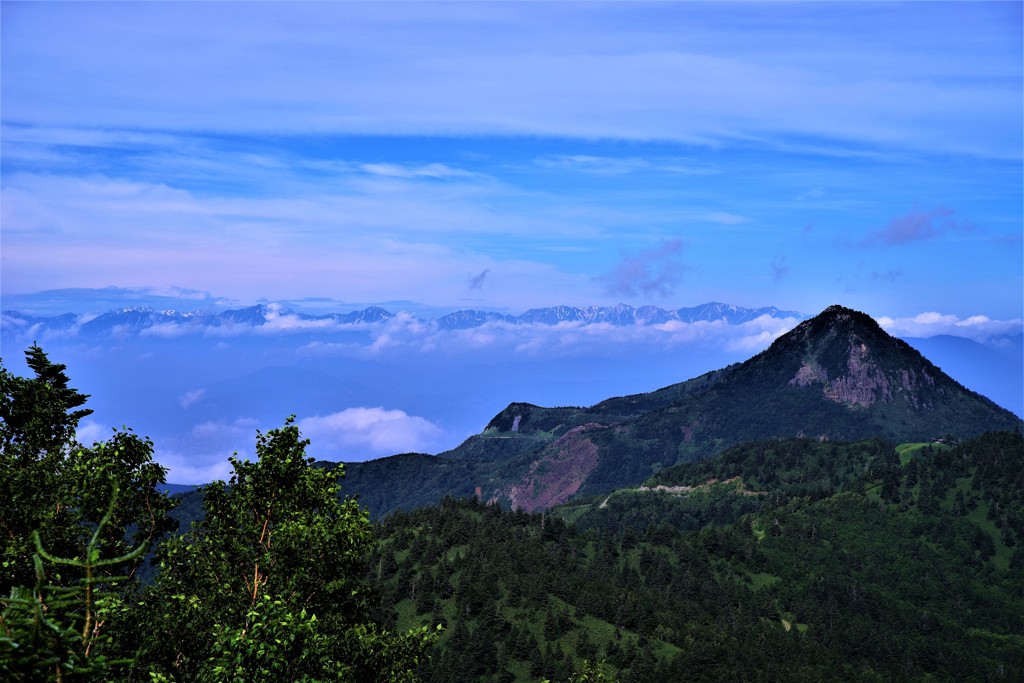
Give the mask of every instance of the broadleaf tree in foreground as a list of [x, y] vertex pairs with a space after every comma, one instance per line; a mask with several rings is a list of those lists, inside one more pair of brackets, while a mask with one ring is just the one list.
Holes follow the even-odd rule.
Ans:
[[[37, 345], [25, 353], [35, 377], [21, 378], [0, 365], [0, 677], [6, 680], [267, 681], [272, 680], [409, 681], [436, 636], [424, 627], [401, 635], [388, 632], [369, 619], [363, 559], [373, 540], [368, 515], [355, 501], [338, 499], [340, 470], [315, 469], [292, 418], [282, 428], [258, 435], [257, 463], [231, 458], [235, 471], [229, 483], [216, 482], [205, 489], [205, 518], [182, 536], [166, 536], [176, 525], [168, 515], [174, 503], [157, 488], [164, 483], [165, 469], [152, 461], [153, 443], [124, 429], [107, 442], [85, 447], [74, 440], [79, 421], [92, 412], [82, 407], [88, 397], [69, 387], [64, 365], [52, 363]], [[138, 571], [155, 548], [161, 564], [154, 583], [143, 585]]]
[[413, 681], [412, 673], [434, 638], [425, 627], [401, 635], [382, 630], [368, 618], [368, 590], [363, 582], [365, 557], [374, 539], [367, 512], [353, 499], [338, 498], [340, 471], [314, 467], [293, 417], [281, 428], [258, 434], [255, 462], [232, 458], [233, 474], [229, 482], [215, 482], [205, 488], [205, 516], [184, 535], [169, 539], [163, 546], [156, 584], [147, 592], [141, 623], [133, 625], [135, 632], [145, 634], [138, 663], [163, 679], [237, 681], [282, 680]]

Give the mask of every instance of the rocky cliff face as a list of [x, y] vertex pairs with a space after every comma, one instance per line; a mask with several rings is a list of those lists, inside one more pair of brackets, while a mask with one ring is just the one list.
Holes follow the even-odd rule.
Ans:
[[927, 368], [901, 368], [891, 376], [874, 360], [867, 343], [850, 343], [844, 371], [832, 376], [814, 359], [808, 359], [800, 367], [796, 374], [789, 382], [790, 386], [805, 387], [817, 384], [823, 386], [823, 396], [834, 401], [867, 408], [879, 402], [892, 403], [894, 399], [901, 398], [915, 409], [927, 409], [932, 401], [923, 395], [922, 389], [935, 387], [936, 381]]
[[847, 373], [825, 384], [824, 395], [831, 400], [843, 403], [854, 404], [863, 407], [869, 407], [878, 401], [893, 402], [892, 386], [886, 374], [872, 361], [866, 344], [851, 343], [847, 363]]
[[820, 387], [824, 397], [838, 403], [864, 408], [901, 401], [914, 410], [929, 410], [934, 404], [934, 392], [945, 393], [935, 380], [942, 373], [906, 344], [887, 335], [874, 321], [864, 314], [834, 305], [814, 319], [799, 326], [790, 333], [789, 347], [800, 346], [802, 363], [787, 384], [792, 387]]

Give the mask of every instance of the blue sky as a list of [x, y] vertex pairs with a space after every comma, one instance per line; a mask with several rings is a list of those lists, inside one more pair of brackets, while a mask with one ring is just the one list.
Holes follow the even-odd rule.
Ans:
[[550, 304], [650, 303], [678, 307], [714, 300], [815, 312], [839, 302], [881, 316], [946, 315], [1020, 319], [1022, 304], [1022, 48], [1020, 3], [566, 3], [2, 3], [3, 293], [9, 295], [69, 287], [184, 287], [241, 302], [320, 296], [345, 302], [414, 301], [434, 307], [518, 310]]
[[[979, 341], [1020, 331], [1024, 322], [1022, 6], [1020, 2], [922, 3], [468, 3], [90, 3], [1, 2], [0, 68], [0, 307], [44, 314], [95, 313], [132, 301], [184, 308], [283, 302], [308, 312], [345, 312], [372, 303], [428, 318], [465, 307], [514, 313], [549, 305], [653, 304], [674, 309], [714, 301], [816, 313], [834, 302], [867, 311], [895, 335], [953, 334]], [[757, 352], [796, 321], [663, 329], [502, 327], [445, 335], [405, 314], [377, 330], [369, 347], [319, 346], [319, 357], [297, 338], [124, 341], [100, 347], [75, 339], [46, 341], [94, 400], [83, 441], [125, 421], [157, 440], [159, 459], [190, 482], [222, 474], [231, 448], [250, 450], [255, 427], [272, 428], [292, 409], [315, 436], [318, 456], [360, 459], [401, 450], [454, 447], [511, 400], [585, 404], [618, 393], [650, 390]], [[273, 405], [248, 404], [231, 396], [265, 396], [270, 379], [301, 371], [292, 392]], [[363, 384], [294, 409], [308, 386], [328, 387], [357, 376]], [[17, 366], [14, 336], [5, 337], [4, 360]]]

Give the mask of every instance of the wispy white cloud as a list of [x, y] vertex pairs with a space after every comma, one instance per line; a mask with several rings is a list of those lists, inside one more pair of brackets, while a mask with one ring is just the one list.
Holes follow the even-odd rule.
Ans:
[[90, 419], [86, 419], [79, 423], [75, 436], [75, 440], [84, 445], [91, 445], [96, 442], [103, 441], [112, 436], [112, 431], [110, 427], [99, 423]]
[[[5, 36], [5, 113], [12, 120], [158, 130], [331, 131], [360, 134], [512, 134], [719, 142], [757, 135], [808, 135], [927, 150], [936, 148], [1000, 155], [1019, 153], [1020, 131], [1008, 123], [1019, 110], [1019, 94], [1009, 85], [1020, 73], [999, 51], [1019, 45], [1019, 35], [1006, 29], [1020, 14], [988, 8], [871, 5], [810, 12], [802, 5], [721, 9], [689, 4], [579, 6], [513, 5], [481, 13], [461, 5], [426, 4], [396, 22], [390, 8], [351, 3], [263, 4], [245, 8], [246, 22], [237, 22], [238, 6], [198, 3], [179, 5], [18, 7], [19, 30]], [[858, 38], [867, 30], [874, 38], [869, 56]], [[184, 34], [171, 51], [150, 48]], [[573, 26], [570, 32], [549, 32], [551, 25]], [[954, 37], [946, 29], [950, 24], [963, 27]]]
[[[559, 272], [558, 267], [544, 263], [543, 244], [561, 245], [598, 230], [587, 223], [588, 219], [546, 210], [520, 217], [490, 205], [493, 195], [444, 183], [438, 191], [422, 187], [412, 179], [388, 179], [392, 187], [365, 187], [356, 182], [330, 194], [315, 186], [303, 197], [237, 197], [205, 195], [164, 185], [99, 177], [81, 178], [17, 173], [6, 178], [3, 193], [4, 249], [2, 253], [5, 289], [29, 291], [68, 286], [106, 287], [115, 276], [119, 284], [146, 282], [185, 282], [197, 289], [223, 292], [232, 298], [248, 298], [257, 292], [277, 298], [298, 298], [313, 293], [365, 300], [406, 299], [413, 290], [424, 303], [452, 301], [464, 292], [466, 263], [501, 274], [507, 290], [490, 294], [514, 300], [536, 292], [538, 301], [547, 301], [556, 285], [563, 291], [585, 286], [589, 278]], [[478, 235], [510, 239], [526, 232], [541, 250], [500, 258], [474, 253]]]
[[[527, 357], [604, 356], [627, 352], [668, 351], [698, 353], [715, 349], [725, 349], [731, 352], [753, 353], [764, 349], [774, 340], [797, 325], [799, 319], [764, 316], [737, 326], [718, 321], [683, 322], [675, 320], [660, 324], [619, 326], [606, 323], [517, 324], [505, 322], [489, 322], [479, 327], [463, 330], [445, 330], [405, 314], [370, 328], [371, 336], [367, 343], [316, 341], [301, 346], [297, 353], [307, 356], [327, 356], [336, 355], [354, 357], [397, 356], [430, 357], [434, 355], [472, 359], [476, 353], [488, 357]], [[895, 336], [929, 336], [944, 334], [985, 341], [995, 336], [1020, 333], [1024, 324], [1021, 319], [995, 320], [983, 315], [960, 317], [935, 313], [923, 313], [906, 318], [878, 317], [879, 325]]]
[[687, 175], [714, 175], [720, 173], [720, 169], [698, 160], [684, 157], [615, 157], [580, 154], [557, 154], [536, 158], [535, 163], [540, 167], [567, 170], [574, 170], [602, 175], [618, 175], [641, 172]]
[[[816, 293], [847, 258], [846, 247], [929, 244], [927, 257], [905, 248], [873, 250], [873, 255], [899, 252], [900, 261], [873, 268], [882, 274], [901, 268], [900, 288], [926, 300], [898, 302], [900, 313], [948, 304], [957, 311], [976, 310], [998, 286], [1006, 289], [992, 315], [1019, 310], [1020, 273], [1019, 248], [1021, 127], [1020, 8], [1013, 3], [863, 3], [847, 7], [801, 3], [723, 7], [713, 3], [512, 3], [508, 4], [422, 3], [406, 6], [401, 17], [375, 3], [127, 3], [91, 4], [7, 3], [5, 7], [4, 68], [1, 286], [5, 294], [61, 287], [177, 283], [249, 301], [323, 295], [352, 301], [418, 300], [448, 306], [466, 294], [467, 278], [487, 270], [486, 304], [496, 309], [564, 303], [615, 303], [610, 297], [686, 294], [679, 306], [713, 298], [751, 299], [768, 278], [763, 255], [785, 252], [795, 265], [784, 282], [792, 307], [827, 305], [847, 292]], [[618, 289], [593, 276], [611, 268], [617, 253], [642, 251], [646, 239], [680, 235], [688, 241], [686, 291], [674, 273], [622, 262]], [[925, 207], [952, 206], [978, 224], [979, 238], [938, 249], [961, 223], [926, 210], [904, 214], [908, 197]], [[890, 282], [865, 275], [856, 284], [866, 300], [880, 300]], [[791, 249], [778, 242], [783, 230], [813, 224], [816, 231]], [[966, 275], [955, 288], [933, 268], [938, 260]]]
[[188, 408], [202, 399], [206, 392], [206, 390], [202, 388], [184, 392], [179, 398], [179, 404], [183, 409]]
[[193, 437], [201, 440], [206, 444], [218, 444], [225, 441], [233, 442], [241, 437], [250, 437], [255, 438], [255, 431], [260, 423], [252, 418], [241, 417], [230, 421], [221, 421], [209, 420], [195, 425], [191, 431]]
[[825, 191], [820, 187], [816, 187], [801, 193], [796, 198], [797, 201], [802, 202], [807, 202], [819, 199], [825, 196]]
[[435, 179], [470, 178], [479, 178], [480, 174], [438, 163], [433, 163], [420, 166], [413, 166], [388, 163], [361, 164], [361, 169], [369, 174], [395, 178], [426, 178]]
[[231, 450], [223, 453], [199, 454], [193, 451], [186, 453], [161, 447], [157, 444], [155, 450], [155, 458], [160, 464], [168, 469], [166, 479], [169, 483], [193, 485], [205, 484], [218, 480], [227, 481], [231, 474], [231, 466], [228, 460]]
[[648, 352], [679, 351], [699, 352], [724, 349], [733, 352], [762, 351], [772, 340], [797, 325], [798, 319], [763, 317], [738, 325], [731, 325], [721, 321], [672, 321], [661, 324], [624, 326], [601, 323], [562, 322], [557, 324], [490, 322], [475, 328], [459, 330], [442, 329], [431, 323], [426, 324], [408, 315], [401, 315], [371, 328], [371, 336], [367, 343], [316, 341], [305, 344], [296, 351], [301, 356], [342, 356], [360, 358], [379, 358], [412, 357], [424, 362], [460, 358], [468, 362], [477, 357], [488, 359], [503, 357], [511, 361], [525, 358], [602, 357], [625, 353], [642, 354]]
[[746, 223], [750, 220], [734, 213], [721, 211], [705, 214], [699, 217], [700, 220], [727, 226], [734, 226]]

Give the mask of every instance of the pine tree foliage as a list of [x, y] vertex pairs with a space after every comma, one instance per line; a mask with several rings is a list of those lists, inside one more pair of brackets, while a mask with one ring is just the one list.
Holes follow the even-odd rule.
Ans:
[[[16, 586], [8, 598], [0, 598], [3, 609], [0, 619], [0, 674], [4, 680], [29, 682], [46, 680], [69, 681], [111, 680], [124, 674], [124, 667], [132, 661], [120, 656], [116, 649], [108, 647], [110, 639], [104, 627], [109, 619], [125, 608], [122, 592], [113, 590], [116, 583], [128, 580], [128, 575], [110, 575], [118, 567], [124, 567], [141, 556], [148, 546], [145, 542], [122, 556], [101, 558], [102, 538], [117, 509], [118, 487], [113, 483], [107, 511], [96, 527], [80, 558], [66, 558], [53, 555], [44, 548], [37, 531], [32, 534], [36, 582], [32, 591]], [[43, 562], [51, 565], [51, 576], [60, 583], [47, 583]], [[80, 578], [70, 581], [61, 579], [62, 567]]]
[[[117, 556], [126, 555], [142, 542], [150, 553], [162, 536], [177, 526], [167, 515], [174, 503], [157, 488], [164, 483], [166, 469], [153, 461], [153, 443], [126, 430], [116, 431], [110, 440], [85, 447], [74, 440], [79, 421], [93, 412], [81, 407], [88, 397], [69, 387], [64, 365], [52, 363], [37, 345], [25, 352], [35, 378], [18, 378], [0, 365], [0, 560], [0, 594], [7, 595], [14, 586], [32, 586], [35, 581], [32, 534], [38, 532], [44, 547], [57, 556], [76, 558], [107, 511], [115, 489], [119, 492], [117, 505], [103, 529], [104, 551]], [[144, 562], [142, 556], [135, 556], [123, 566], [105, 566], [106, 573], [134, 575]]]

